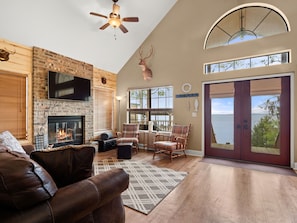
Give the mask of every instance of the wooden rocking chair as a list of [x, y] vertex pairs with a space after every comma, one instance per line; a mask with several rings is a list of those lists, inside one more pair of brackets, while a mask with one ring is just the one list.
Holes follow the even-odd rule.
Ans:
[[173, 158], [181, 156], [185, 156], [186, 158], [186, 154], [185, 151], [187, 147], [187, 143], [190, 131], [191, 124], [187, 125], [175, 125], [172, 127], [172, 131], [170, 135], [168, 137], [167, 135], [167, 140], [160, 141], [160, 139], [165, 138], [166, 138], [166, 136], [158, 134], [155, 136], [154, 149], [154, 153], [153, 158], [154, 160], [156, 154], [158, 154], [162, 153], [170, 156], [170, 160], [171, 162]]

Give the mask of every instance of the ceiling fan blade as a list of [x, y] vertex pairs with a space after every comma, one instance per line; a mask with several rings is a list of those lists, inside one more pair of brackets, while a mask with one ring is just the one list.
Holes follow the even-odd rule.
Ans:
[[139, 20], [139, 18], [137, 17], [126, 17], [122, 19], [123, 21], [128, 22], [138, 22]]
[[104, 15], [98, 13], [92, 12], [89, 13], [92, 15], [93, 15], [105, 18], [107, 19], [108, 17]]
[[99, 28], [102, 30], [106, 29], [106, 28], [111, 24], [107, 23], [102, 26]]
[[123, 33], [127, 33], [128, 31], [124, 25], [123, 27], [122, 23], [119, 27], [121, 29]]

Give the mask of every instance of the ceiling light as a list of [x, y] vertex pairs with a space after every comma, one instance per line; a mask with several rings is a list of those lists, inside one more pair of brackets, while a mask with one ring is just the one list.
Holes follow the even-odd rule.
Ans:
[[120, 26], [121, 25], [121, 21], [119, 16], [114, 17], [110, 16], [108, 23], [113, 27], [115, 28]]

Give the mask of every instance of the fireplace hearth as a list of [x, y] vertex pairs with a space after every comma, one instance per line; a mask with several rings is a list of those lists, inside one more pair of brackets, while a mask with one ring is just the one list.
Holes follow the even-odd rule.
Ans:
[[49, 116], [48, 119], [48, 141], [49, 145], [52, 145], [52, 147], [57, 147], [71, 144], [75, 145], [79, 145], [84, 143], [84, 116]]

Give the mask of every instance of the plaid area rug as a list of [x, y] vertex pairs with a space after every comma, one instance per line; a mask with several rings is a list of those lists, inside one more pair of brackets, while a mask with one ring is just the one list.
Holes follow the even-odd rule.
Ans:
[[122, 197], [124, 205], [145, 214], [149, 214], [176, 186], [184, 179], [187, 174], [186, 172], [178, 172], [170, 169], [164, 168], [159, 168], [152, 165], [130, 160], [118, 160], [114, 158], [102, 160], [100, 161], [94, 162], [94, 169], [95, 175], [108, 170], [115, 168], [122, 168], [129, 174], [130, 178], [129, 188], [122, 193]]

